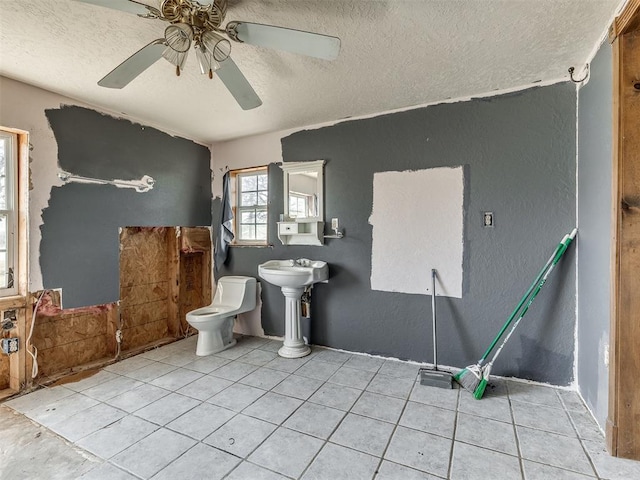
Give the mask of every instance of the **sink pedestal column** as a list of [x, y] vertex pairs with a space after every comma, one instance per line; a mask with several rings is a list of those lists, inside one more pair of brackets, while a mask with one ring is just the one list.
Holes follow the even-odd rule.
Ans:
[[297, 358], [305, 356], [309, 354], [311, 350], [303, 341], [301, 329], [301, 299], [304, 288], [281, 287], [281, 290], [285, 298], [285, 334], [283, 346], [279, 349], [278, 353], [281, 357], [290, 358]]

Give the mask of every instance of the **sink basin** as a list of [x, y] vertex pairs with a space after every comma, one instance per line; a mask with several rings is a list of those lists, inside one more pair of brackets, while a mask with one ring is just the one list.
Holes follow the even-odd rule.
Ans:
[[328, 278], [328, 266], [326, 262], [322, 261], [313, 261], [306, 259], [298, 260], [274, 260], [268, 261], [258, 266], [258, 275], [269, 283], [280, 287], [293, 288], [302, 288], [318, 282], [326, 282]]

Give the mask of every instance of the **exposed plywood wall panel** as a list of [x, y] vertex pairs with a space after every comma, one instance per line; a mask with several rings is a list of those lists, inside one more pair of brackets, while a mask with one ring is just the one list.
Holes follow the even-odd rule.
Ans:
[[10, 387], [10, 357], [4, 354], [0, 354], [0, 390], [3, 390]]
[[186, 321], [186, 314], [190, 311], [211, 304], [212, 286], [211, 282], [212, 260], [212, 248], [210, 231], [206, 228], [183, 228], [181, 234], [179, 262], [179, 306], [178, 315], [181, 325], [182, 331], [187, 331], [188, 325]]
[[49, 376], [67, 371], [76, 367], [112, 357], [114, 353], [109, 340], [107, 326], [117, 312], [116, 304], [105, 305], [87, 308], [63, 310], [56, 312], [46, 311], [38, 313], [32, 338], [32, 344], [38, 349], [38, 363], [40, 376]]
[[126, 352], [168, 337], [174, 338], [185, 335], [189, 327], [186, 321], [186, 313], [211, 303], [211, 242], [209, 229], [201, 227], [185, 228], [161, 227], [150, 228], [128, 227], [121, 232], [120, 276], [121, 290], [121, 328], [123, 335], [122, 349]]
[[120, 328], [123, 336], [122, 350], [126, 351], [137, 348], [169, 336], [168, 322], [169, 314], [169, 273], [168, 266], [169, 250], [168, 235], [174, 235], [174, 229], [162, 227], [154, 228], [129, 227], [122, 229], [120, 237]]

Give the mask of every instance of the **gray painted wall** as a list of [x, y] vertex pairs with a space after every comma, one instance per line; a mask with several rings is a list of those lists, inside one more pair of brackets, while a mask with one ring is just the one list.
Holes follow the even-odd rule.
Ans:
[[66, 106], [59, 109], [46, 110], [46, 115], [57, 141], [59, 168], [74, 174], [98, 179], [138, 179], [147, 174], [155, 179], [154, 188], [145, 194], [113, 186], [70, 183], [52, 189], [48, 207], [43, 210], [42, 240], [40, 247], [40, 260], [44, 288], [63, 288], [63, 300], [65, 308], [109, 303], [119, 299], [119, 226], [194, 226], [211, 224], [211, 189], [210, 152], [208, 148], [182, 138], [173, 137], [157, 130], [77, 106]]
[[[330, 127], [298, 132], [282, 140], [284, 161], [308, 161], [325, 158], [325, 218], [339, 217], [346, 238], [328, 241], [324, 247], [282, 246], [275, 235], [277, 217], [282, 211], [282, 172], [272, 164], [270, 171], [270, 238], [273, 248], [232, 248], [228, 264], [219, 274], [257, 275], [257, 265], [267, 259], [309, 257], [330, 263], [330, 282], [314, 287], [311, 328], [312, 343], [349, 350], [428, 362], [432, 357], [430, 330], [431, 309], [429, 296], [374, 291], [370, 289], [372, 228], [368, 221], [372, 208], [374, 172], [464, 165], [466, 177], [463, 299], [437, 297], [439, 363], [463, 367], [478, 360], [563, 235], [575, 226], [575, 159], [576, 97], [574, 85], [566, 83], [490, 98], [437, 106], [341, 123]], [[555, 272], [495, 365], [494, 373], [566, 385], [573, 380], [575, 309], [575, 253], [572, 247]], [[284, 301], [278, 288], [263, 282], [263, 327], [267, 334], [283, 335]], [[495, 212], [496, 228], [482, 228], [481, 211]], [[389, 251], [389, 255], [405, 255], [403, 251]], [[424, 205], [426, 216], [430, 205]]]
[[603, 428], [605, 424], [608, 408], [608, 369], [604, 363], [604, 351], [609, 342], [610, 298], [610, 256], [612, 173], [612, 52], [609, 44], [605, 41], [590, 65], [590, 79], [587, 85], [579, 90], [578, 127], [578, 149], [579, 155], [578, 178], [578, 219], [580, 230], [578, 245], [579, 268], [578, 277], [578, 383], [580, 392]]

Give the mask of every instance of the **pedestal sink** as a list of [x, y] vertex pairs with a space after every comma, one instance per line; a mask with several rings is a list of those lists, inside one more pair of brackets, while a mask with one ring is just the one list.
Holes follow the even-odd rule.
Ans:
[[298, 358], [310, 354], [310, 349], [304, 342], [302, 337], [300, 316], [301, 310], [301, 297], [306, 287], [318, 282], [326, 282], [328, 278], [328, 266], [326, 262], [303, 259], [297, 260], [272, 260], [258, 265], [258, 276], [267, 282], [280, 287], [285, 299], [285, 336], [283, 345], [277, 353], [281, 356], [287, 358]]

